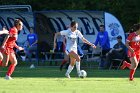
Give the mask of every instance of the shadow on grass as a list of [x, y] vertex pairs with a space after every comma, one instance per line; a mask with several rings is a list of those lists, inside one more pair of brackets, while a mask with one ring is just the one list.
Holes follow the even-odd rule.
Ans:
[[[66, 71], [64, 68], [62, 72], [61, 70], [60, 72], [59, 67], [38, 67], [31, 69], [29, 67], [25, 66], [23, 67], [16, 67], [16, 69], [12, 76], [15, 77], [33, 78], [62, 78], [66, 77], [64, 75]], [[99, 78], [97, 77], [102, 78], [127, 78], [129, 75], [129, 71], [128, 69], [124, 70], [106, 70], [90, 69], [84, 69], [87, 73], [87, 77], [90, 78]], [[7, 68], [0, 68], [0, 76], [4, 77], [7, 71]], [[74, 78], [78, 78], [77, 75], [76, 69], [74, 69], [71, 73], [71, 77]], [[140, 71], [138, 70], [137, 69], [135, 76], [136, 77], [140, 77]]]

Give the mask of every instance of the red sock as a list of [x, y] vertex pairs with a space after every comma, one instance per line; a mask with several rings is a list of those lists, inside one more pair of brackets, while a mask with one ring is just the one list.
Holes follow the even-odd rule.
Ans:
[[129, 75], [131, 81], [132, 80], [133, 80], [135, 72], [135, 69], [131, 69], [130, 72], [130, 77]]
[[63, 65], [68, 61], [65, 60], [63, 60], [61, 65]]
[[0, 66], [2, 66], [2, 61], [0, 59]]
[[8, 69], [8, 71], [6, 75], [11, 76], [11, 75], [13, 72], [15, 68], [15, 65], [13, 64], [11, 64]]

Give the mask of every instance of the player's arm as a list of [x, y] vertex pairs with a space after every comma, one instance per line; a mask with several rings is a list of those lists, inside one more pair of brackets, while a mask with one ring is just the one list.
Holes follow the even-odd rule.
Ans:
[[131, 48], [130, 43], [133, 39], [134, 35], [135, 37], [134, 33], [133, 33], [129, 34], [129, 35], [126, 40], [126, 43], [125, 44], [128, 49], [131, 53], [135, 53], [134, 52], [133, 48]]
[[19, 46], [15, 43], [14, 47], [18, 49], [19, 50], [23, 50], [25, 49]]
[[77, 31], [78, 37], [85, 43], [93, 47], [94, 48], [96, 48], [96, 46], [88, 41], [88, 40], [84, 38], [80, 31]]
[[0, 30], [0, 34], [9, 34], [9, 31], [7, 30], [2, 30], [1, 32]]
[[59, 32], [55, 33], [54, 40], [54, 49], [56, 49], [56, 40], [58, 35], [62, 35], [60, 34], [62, 33]]
[[64, 36], [63, 41], [64, 46], [66, 46], [66, 38]]
[[37, 44], [38, 40], [37, 40], [30, 46], [34, 46], [32, 45]]
[[5, 37], [1, 47], [4, 48], [5, 45], [7, 41], [10, 36], [9, 34], [7, 35], [5, 36], [7, 37]]
[[32, 46], [38, 43], [38, 38], [36, 34], [35, 35], [35, 42], [30, 46]]
[[125, 46], [126, 44], [126, 46], [128, 49], [128, 51], [129, 49], [131, 53], [134, 53], [134, 50], [130, 47], [129, 42], [127, 39]]
[[82, 36], [82, 41], [87, 44], [93, 47], [94, 48], [96, 48], [96, 46], [88, 41], [88, 40], [83, 37]]
[[9, 34], [9, 32], [4, 26], [1, 32], [0, 30], [0, 34]]

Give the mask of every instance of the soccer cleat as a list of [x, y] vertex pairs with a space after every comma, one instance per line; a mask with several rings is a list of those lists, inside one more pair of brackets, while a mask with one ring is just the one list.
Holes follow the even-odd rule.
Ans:
[[67, 78], [71, 78], [70, 75], [66, 73], [65, 75]]
[[35, 68], [35, 65], [33, 64], [32, 63], [30, 67], [31, 69]]
[[126, 61], [123, 61], [123, 63], [121, 67], [119, 68], [124, 69], [126, 68]]
[[7, 80], [12, 80], [14, 78], [9, 77], [11, 76], [6, 75], [5, 78]]
[[129, 81], [133, 81], [134, 79], [135, 78], [130, 78]]

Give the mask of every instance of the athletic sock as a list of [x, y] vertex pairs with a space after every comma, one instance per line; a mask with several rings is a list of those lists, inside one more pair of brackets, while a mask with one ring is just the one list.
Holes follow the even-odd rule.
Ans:
[[13, 64], [11, 64], [8, 69], [8, 71], [6, 75], [11, 76], [11, 75], [15, 69], [15, 65]]
[[130, 80], [133, 80], [135, 72], [135, 69], [131, 69], [130, 72], [130, 77], [129, 75]]
[[77, 62], [76, 60], [76, 66], [77, 72], [79, 75], [80, 71], [80, 62]]
[[70, 74], [74, 67], [74, 66], [69, 65], [68, 69], [66, 73], [66, 74]]

